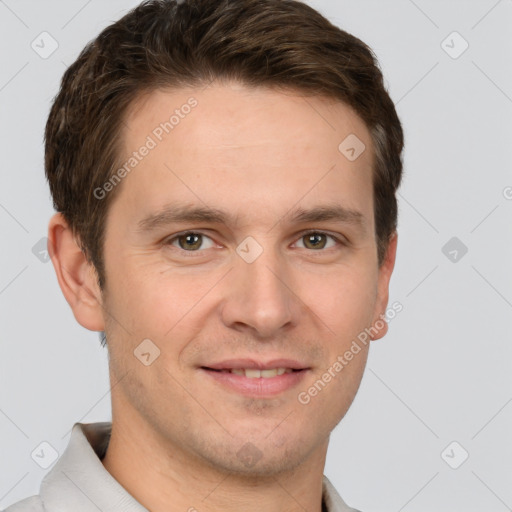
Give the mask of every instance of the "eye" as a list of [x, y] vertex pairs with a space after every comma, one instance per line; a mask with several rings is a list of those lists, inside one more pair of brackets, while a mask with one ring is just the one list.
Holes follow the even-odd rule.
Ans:
[[[197, 252], [201, 248], [205, 249], [213, 247], [213, 242], [210, 238], [205, 235], [201, 233], [193, 232], [186, 232], [175, 236], [167, 240], [166, 244], [182, 249], [188, 252]], [[203, 244], [204, 239], [210, 240], [211, 244], [204, 248]], [[178, 246], [175, 245], [176, 242]]]
[[[165, 245], [169, 245], [188, 253], [201, 252], [200, 249], [208, 249], [216, 246], [211, 238], [204, 234], [199, 232], [188, 231], [173, 236], [165, 241]], [[299, 244], [299, 248], [310, 249], [314, 251], [320, 251], [338, 246], [343, 245], [343, 242], [333, 235], [320, 231], [310, 231], [302, 234], [296, 243], [303, 243], [302, 248]], [[331, 245], [329, 245], [329, 238], [331, 241]]]
[[[304, 245], [306, 249], [321, 250], [327, 248], [331, 248], [342, 243], [339, 239], [334, 236], [324, 232], [318, 231], [310, 231], [303, 234], [299, 240], [300, 241], [305, 241]], [[327, 247], [327, 237], [335, 241], [331, 246]]]

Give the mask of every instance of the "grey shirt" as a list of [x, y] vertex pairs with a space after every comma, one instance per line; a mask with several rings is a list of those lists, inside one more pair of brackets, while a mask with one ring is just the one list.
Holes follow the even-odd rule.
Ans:
[[[8, 507], [4, 512], [149, 512], [141, 504], [137, 502], [105, 468], [101, 461], [106, 451], [110, 438], [112, 422], [87, 423], [74, 423], [68, 446], [52, 468], [42, 480], [39, 495], [28, 497]], [[324, 505], [328, 512], [359, 512], [347, 506], [325, 475], [323, 481], [323, 495]]]

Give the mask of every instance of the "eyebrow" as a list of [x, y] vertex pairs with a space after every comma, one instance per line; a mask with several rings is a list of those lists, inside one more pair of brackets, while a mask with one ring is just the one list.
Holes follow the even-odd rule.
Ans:
[[[152, 231], [173, 223], [204, 222], [213, 224], [236, 225], [238, 220], [238, 216], [234, 216], [222, 210], [210, 207], [177, 205], [168, 205], [157, 212], [149, 215], [138, 222], [137, 230], [143, 232]], [[291, 223], [311, 223], [331, 220], [353, 225], [365, 232], [366, 220], [363, 214], [359, 211], [336, 204], [318, 205], [310, 209], [296, 208], [281, 218], [278, 222], [285, 221]]]

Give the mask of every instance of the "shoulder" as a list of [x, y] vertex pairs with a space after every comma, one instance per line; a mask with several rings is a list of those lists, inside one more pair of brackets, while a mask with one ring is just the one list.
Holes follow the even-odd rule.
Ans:
[[323, 497], [325, 504], [327, 512], [360, 512], [360, 511], [349, 506], [345, 502], [338, 493], [333, 485], [328, 478], [324, 474], [323, 479]]
[[40, 496], [36, 495], [30, 497], [25, 498], [13, 504], [6, 508], [3, 512], [45, 512]]

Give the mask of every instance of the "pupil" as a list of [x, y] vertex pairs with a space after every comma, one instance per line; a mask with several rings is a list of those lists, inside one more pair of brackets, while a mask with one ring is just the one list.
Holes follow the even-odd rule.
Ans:
[[[324, 247], [323, 246], [321, 243], [319, 246], [318, 241], [318, 238], [324, 236], [321, 234], [315, 233], [317, 234], [312, 234], [308, 235], [308, 243], [310, 243], [315, 247], [320, 247], [318, 246]], [[315, 243], [315, 239], [317, 240]]]
[[199, 243], [198, 245], [199, 235], [197, 234], [189, 234], [184, 236], [185, 240], [186, 247], [181, 247], [184, 248], [197, 248], [197, 246], [201, 244]]

